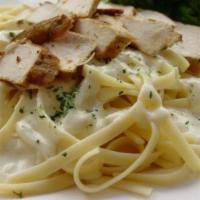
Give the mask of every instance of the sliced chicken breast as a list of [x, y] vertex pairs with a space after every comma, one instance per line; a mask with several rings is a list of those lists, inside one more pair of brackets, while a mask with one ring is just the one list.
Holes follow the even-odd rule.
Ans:
[[57, 16], [64, 14], [67, 14], [64, 11], [55, 4], [50, 3], [46, 2], [47, 3], [42, 4], [35, 8], [33, 10], [29, 16], [28, 15], [26, 20], [32, 23], [39, 23], [45, 20], [48, 20]]
[[136, 10], [133, 6], [122, 6], [120, 5], [101, 2], [100, 2], [98, 6], [97, 12], [101, 14], [115, 15], [116, 14], [120, 12], [124, 15], [127, 16], [131, 16], [136, 15], [137, 11]]
[[53, 40], [58, 37], [65, 33], [65, 32], [71, 28], [73, 23], [71, 19], [64, 15], [61, 15], [41, 22], [33, 25], [33, 26], [24, 31], [15, 37], [14, 40], [18, 40], [25, 39], [31, 40], [32, 42], [36, 44], [40, 44]]
[[176, 26], [176, 23], [168, 17], [165, 15], [156, 11], [148, 10], [138, 10], [137, 15], [134, 17], [141, 19], [147, 19], [159, 21], [169, 24], [173, 26]]
[[133, 38], [133, 45], [140, 50], [145, 53], [149, 55], [156, 55], [161, 50], [171, 46], [176, 42], [181, 40], [181, 34], [175, 31], [175, 27], [173, 26], [159, 21], [146, 19], [140, 19], [133, 17], [119, 17], [121, 18], [117, 18], [122, 22], [123, 26], [127, 29], [132, 36]]
[[58, 73], [59, 67], [59, 61], [56, 57], [49, 53], [48, 49], [34, 44], [28, 41], [24, 42], [18, 43], [11, 43], [7, 48], [4, 54], [0, 60], [0, 80], [5, 81], [20, 87], [27, 88], [31, 88], [37, 86], [42, 86], [47, 85], [54, 80]]
[[199, 51], [200, 45], [200, 27], [191, 25], [186, 25], [181, 23], [177, 23], [176, 31], [182, 34], [182, 41], [179, 42], [174, 45], [171, 49], [176, 52], [187, 58], [190, 62], [191, 64], [192, 70], [197, 71], [200, 73], [200, 49]]
[[90, 39], [89, 38], [84, 36], [77, 33], [69, 32], [68, 31], [65, 35], [60, 38], [59, 38], [52, 42], [44, 44], [54, 56], [55, 55], [60, 61], [60, 72], [65, 74], [75, 72], [78, 66], [80, 66], [88, 62], [94, 53], [96, 46], [95, 42]]
[[96, 57], [99, 59], [108, 59], [112, 58], [116, 56], [127, 46], [131, 43], [132, 39], [129, 34], [126, 33], [128, 32], [123, 32], [123, 30], [119, 30], [117, 26], [115, 30], [110, 24], [100, 21], [96, 19], [79, 19], [75, 25], [74, 29], [76, 33], [77, 32], [80, 33], [89, 37], [95, 41], [97, 46], [96, 51]]
[[100, 0], [61, 0], [58, 2], [58, 6], [64, 10], [68, 12], [73, 14], [78, 17], [91, 17], [96, 11], [96, 9]]

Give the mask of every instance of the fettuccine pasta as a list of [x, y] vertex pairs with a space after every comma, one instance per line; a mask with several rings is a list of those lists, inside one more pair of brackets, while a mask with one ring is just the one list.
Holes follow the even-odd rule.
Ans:
[[[150, 195], [154, 186], [167, 186], [181, 183], [195, 176], [200, 170], [200, 139], [199, 135], [200, 121], [200, 109], [199, 105], [200, 81], [199, 77], [188, 74], [189, 63], [185, 58], [170, 50], [165, 50], [154, 57], [145, 55], [139, 51], [126, 48], [117, 57], [107, 62], [99, 61], [92, 59], [89, 63], [84, 65], [81, 73], [82, 78], [78, 80], [56, 81], [46, 88], [24, 91], [20, 91], [5, 83], [0, 82], [0, 100], [1, 104], [0, 113], [0, 195], [18, 195], [19, 197], [51, 192], [65, 189], [71, 186], [76, 186], [82, 191], [89, 193], [95, 193], [112, 187], [146, 196]], [[9, 31], [8, 25], [18, 13], [27, 8], [20, 6], [15, 8], [9, 7], [0, 7], [0, 30]]]

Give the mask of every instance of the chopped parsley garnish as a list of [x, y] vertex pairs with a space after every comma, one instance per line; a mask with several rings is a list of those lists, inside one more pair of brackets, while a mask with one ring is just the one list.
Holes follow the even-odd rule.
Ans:
[[68, 155], [67, 152], [65, 152], [61, 155], [64, 157], [66, 157]]
[[24, 112], [24, 108], [20, 108], [19, 111], [22, 115]]
[[124, 91], [120, 91], [119, 93], [119, 97], [120, 96], [124, 94]]
[[152, 99], [153, 95], [152, 91], [150, 91], [149, 94], [149, 98]]
[[15, 33], [13, 32], [9, 32], [9, 36], [12, 38], [16, 37], [15, 36]]
[[126, 69], [123, 69], [122, 72], [123, 73], [125, 74], [127, 72]]
[[93, 112], [92, 114], [91, 112], [92, 118], [96, 120], [96, 116]]
[[23, 197], [23, 193], [21, 192], [17, 192], [13, 191], [13, 194], [17, 196], [18, 198], [22, 199]]
[[39, 118], [43, 119], [47, 117], [44, 115], [39, 115]]
[[189, 123], [189, 121], [187, 121], [186, 120], [185, 125], [188, 125]]
[[37, 142], [35, 143], [40, 144], [40, 140], [39, 139], [35, 141]]
[[159, 74], [163, 73], [162, 72], [158, 70], [157, 73]]
[[51, 117], [52, 120], [54, 121], [59, 118], [65, 116], [69, 111], [69, 110], [73, 109], [75, 105], [74, 106], [74, 101], [77, 94], [79, 88], [78, 87], [74, 87], [71, 92], [66, 92], [64, 91], [56, 95], [56, 100], [58, 101], [59, 105], [59, 109], [55, 111], [55, 112]]
[[17, 63], [20, 63], [21, 61], [21, 59], [18, 55], [16, 58]]

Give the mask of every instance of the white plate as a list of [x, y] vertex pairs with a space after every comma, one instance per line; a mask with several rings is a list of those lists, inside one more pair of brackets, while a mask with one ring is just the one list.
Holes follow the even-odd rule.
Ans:
[[[30, 197], [25, 197], [22, 199], [33, 200], [140, 200], [144, 199], [144, 198], [137, 196], [133, 194], [116, 190], [107, 190], [97, 194], [93, 194], [91, 195], [85, 194], [74, 188], [72, 188], [61, 192], [53, 193], [45, 195]], [[152, 196], [147, 200], [200, 200], [200, 181], [190, 182], [190, 183], [181, 186], [162, 189], [158, 188], [154, 190]], [[0, 0], [0, 4], [15, 4], [21, 2], [29, 3], [33, 2], [35, 3], [41, 1], [39, 0]], [[5, 200], [5, 197], [0, 197], [0, 200]]]

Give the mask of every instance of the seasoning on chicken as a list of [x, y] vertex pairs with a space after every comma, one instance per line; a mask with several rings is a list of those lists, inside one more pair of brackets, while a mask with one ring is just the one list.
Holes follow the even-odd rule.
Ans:
[[88, 62], [94, 53], [96, 47], [95, 42], [88, 38], [77, 33], [69, 32], [66, 33], [66, 34], [52, 42], [44, 44], [54, 56], [55, 55], [60, 61], [60, 72], [63, 73], [71, 73], [76, 71], [77, 67], [82, 65]]
[[89, 37], [95, 41], [97, 45], [96, 52], [96, 57], [99, 59], [106, 59], [113, 58], [118, 55], [121, 51], [131, 43], [132, 39], [129, 34], [126, 33], [128, 32], [119, 31], [117, 27], [115, 30], [112, 26], [107, 23], [100, 21], [96, 19], [79, 19], [75, 25], [75, 29], [74, 27], [75, 32], [76, 32], [80, 33]]
[[60, 0], [58, 3], [58, 5], [59, 7], [67, 12], [71, 13], [76, 16], [79, 17], [91, 17], [96, 11], [96, 9], [100, 0]]
[[119, 19], [122, 23], [125, 28], [129, 31], [133, 38], [133, 45], [141, 51], [149, 55], [156, 55], [160, 51], [166, 48], [171, 46], [176, 42], [181, 40], [181, 34], [175, 31], [175, 27], [166, 23], [160, 22], [160, 21], [145, 19], [140, 19], [133, 17], [119, 17]]
[[31, 40], [33, 43], [37, 44], [41, 44], [55, 39], [63, 34], [72, 27], [73, 21], [73, 20], [64, 15], [61, 15], [41, 22], [33, 25], [33, 26], [24, 31], [15, 37], [14, 40], [18, 40], [25, 39]]
[[176, 31], [182, 34], [183, 40], [175, 44], [172, 48], [172, 50], [183, 56], [187, 58], [191, 64], [191, 68], [192, 70], [197, 72], [197, 70], [199, 75], [200, 73], [200, 49], [199, 51], [200, 43], [200, 27], [191, 25], [186, 25], [181, 23], [177, 23]]
[[8, 82], [19, 87], [26, 88], [32, 88], [36, 86], [42, 86], [47, 85], [54, 80], [58, 73], [59, 67], [59, 61], [56, 57], [49, 53], [48, 49], [34, 44], [29, 41], [26, 41], [18, 43], [11, 43], [6, 49], [4, 55], [0, 59], [0, 80]]

